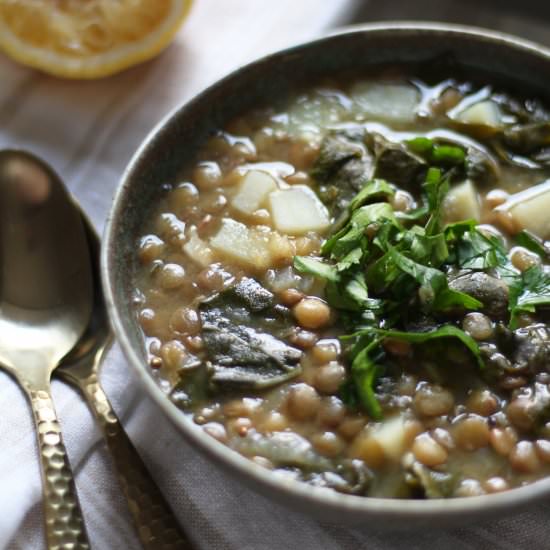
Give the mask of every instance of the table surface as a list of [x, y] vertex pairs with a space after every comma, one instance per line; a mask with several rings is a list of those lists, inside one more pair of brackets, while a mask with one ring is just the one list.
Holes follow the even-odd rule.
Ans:
[[[491, 26], [550, 43], [550, 35], [542, 19], [517, 14], [517, 6], [507, 1], [498, 8], [440, 0], [397, 1], [384, 3], [348, 0], [279, 0], [272, 2], [253, 0], [197, 0], [190, 17], [172, 45], [158, 59], [101, 81], [73, 82], [55, 79], [18, 65], [0, 55], [0, 147], [24, 147], [43, 157], [58, 171], [101, 231], [121, 171], [140, 142], [161, 117], [228, 71], [260, 55], [355, 20], [394, 19], [443, 19]], [[190, 450], [188, 456], [178, 458], [179, 468], [166, 459], [173, 434], [169, 430], [151, 440], [150, 434], [156, 431], [156, 419], [128, 415], [133, 388], [126, 383], [124, 360], [116, 347], [106, 362], [102, 378], [110, 398], [161, 487], [199, 548], [241, 550], [290, 548], [355, 549], [431, 548], [460, 549], [503, 548], [544, 548], [548, 508], [545, 504], [509, 520], [450, 531], [432, 530], [428, 534], [411, 536], [353, 530], [322, 524], [296, 516], [235, 485]], [[54, 394], [93, 546], [100, 549], [139, 547], [107, 454], [92, 418], [78, 396], [60, 383], [54, 383]], [[0, 547], [27, 550], [44, 548], [41, 523], [39, 471], [29, 409], [20, 390], [7, 376], [0, 372], [0, 431], [3, 440], [0, 449]], [[193, 486], [188, 480], [208, 480], [206, 486]], [[186, 472], [177, 477], [175, 470]]]

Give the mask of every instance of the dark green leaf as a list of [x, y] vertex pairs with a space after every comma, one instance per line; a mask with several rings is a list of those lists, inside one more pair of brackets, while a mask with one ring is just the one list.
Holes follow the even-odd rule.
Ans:
[[344, 310], [354, 312], [360, 312], [362, 309], [362, 305], [346, 294], [339, 284], [329, 281], [326, 286], [325, 291], [325, 298], [328, 304], [332, 307], [339, 310]]
[[283, 339], [283, 335], [287, 334], [292, 322], [284, 312], [273, 307], [273, 295], [254, 280], [245, 277], [238, 284], [203, 301], [199, 307], [205, 352], [210, 365], [208, 372], [210, 388], [226, 391], [232, 389], [265, 389], [279, 384], [296, 376], [301, 372], [300, 361], [302, 354], [299, 350], [288, 345]]
[[387, 289], [397, 278], [401, 272], [393, 260], [390, 252], [386, 252], [385, 254], [369, 265], [366, 272], [367, 282], [368, 286], [376, 293], [380, 293]]
[[363, 151], [361, 145], [349, 139], [345, 136], [336, 134], [330, 134], [322, 141], [320, 152], [311, 173], [312, 177], [321, 182], [326, 182], [345, 164], [352, 159], [361, 157]]
[[360, 305], [364, 307], [368, 302], [369, 299], [367, 286], [364, 273], [358, 272], [351, 278], [347, 281], [344, 288], [346, 295], [351, 299], [355, 301]]
[[477, 225], [477, 221], [473, 219], [468, 219], [448, 224], [445, 226], [444, 233], [446, 238], [448, 242], [459, 240], [466, 233], [475, 229]]
[[422, 157], [414, 153], [402, 144], [392, 143], [384, 139], [379, 135], [372, 138], [374, 142], [374, 148], [376, 155], [376, 164], [375, 177], [381, 178], [400, 187], [410, 187], [414, 188], [422, 179], [427, 169], [427, 163]]

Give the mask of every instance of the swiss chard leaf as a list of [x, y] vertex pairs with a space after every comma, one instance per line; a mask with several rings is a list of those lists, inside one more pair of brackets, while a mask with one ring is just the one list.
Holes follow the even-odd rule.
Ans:
[[301, 372], [300, 361], [302, 355], [301, 351], [287, 344], [284, 338], [292, 324], [290, 317], [273, 306], [274, 297], [255, 280], [244, 277], [238, 284], [203, 301], [199, 308], [205, 352], [210, 364], [208, 371], [209, 384], [212, 389], [231, 390], [265, 389], [279, 384], [296, 376]]

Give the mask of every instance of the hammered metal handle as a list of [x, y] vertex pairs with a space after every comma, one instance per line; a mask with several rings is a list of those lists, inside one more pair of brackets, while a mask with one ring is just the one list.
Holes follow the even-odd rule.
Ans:
[[[115, 463], [116, 469], [143, 547], [148, 550], [192, 550], [193, 546], [189, 540], [182, 532], [171, 510], [132, 443], [125, 432], [98, 380], [95, 372], [84, 379], [69, 376], [65, 376], [80, 388], [98, 419], [105, 435], [106, 441]], [[70, 376], [70, 368], [66, 374]]]
[[82, 514], [70, 465], [63, 441], [60, 427], [48, 387], [39, 390], [27, 389], [31, 403], [37, 430], [44, 494], [44, 505], [47, 543], [50, 550], [60, 550], [69, 548], [77, 550], [90, 549]]

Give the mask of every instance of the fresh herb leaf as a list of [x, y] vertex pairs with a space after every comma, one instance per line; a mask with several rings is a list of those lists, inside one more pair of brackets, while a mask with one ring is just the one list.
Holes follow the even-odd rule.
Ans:
[[329, 255], [334, 259], [340, 259], [347, 255], [349, 252], [365, 243], [367, 238], [365, 232], [368, 226], [387, 219], [398, 226], [393, 210], [389, 204], [385, 202], [380, 202], [363, 206], [354, 211], [348, 224], [324, 243], [321, 249], [323, 255]]
[[301, 273], [309, 274], [322, 279], [334, 282], [339, 282], [339, 276], [335, 267], [317, 259], [311, 257], [299, 256], [294, 256], [294, 268]]
[[484, 365], [477, 342], [465, 332], [453, 325], [444, 325], [436, 329], [424, 332], [407, 332], [395, 330], [374, 329], [366, 329], [366, 332], [374, 334], [378, 336], [389, 337], [400, 340], [409, 342], [415, 344], [422, 344], [434, 339], [445, 338], [458, 338], [472, 353], [481, 369]]
[[516, 243], [520, 246], [522, 246], [544, 258], [548, 257], [550, 251], [546, 247], [543, 240], [537, 237], [537, 236], [526, 230], [522, 230], [516, 237]]
[[436, 297], [433, 304], [433, 309], [437, 311], [446, 311], [454, 308], [474, 310], [478, 310], [484, 306], [482, 302], [467, 293], [448, 288], [441, 291]]
[[422, 230], [414, 231], [414, 228], [404, 235], [410, 239], [409, 247], [411, 258], [418, 262], [433, 266], [440, 266], [449, 257], [449, 252], [444, 234], [440, 233], [432, 236], [426, 236]]
[[499, 241], [495, 238], [487, 237], [474, 228], [466, 233], [457, 242], [455, 248], [457, 265], [465, 269], [483, 270], [493, 268], [505, 262], [506, 258], [502, 258], [499, 254]]
[[443, 201], [450, 188], [448, 178], [443, 176], [441, 170], [437, 168], [431, 167], [428, 171], [423, 187], [427, 197], [430, 214], [428, 221], [425, 227], [425, 231], [426, 235], [433, 235], [441, 231], [441, 213]]
[[447, 284], [447, 280], [445, 274], [437, 269], [432, 268], [421, 264], [409, 258], [397, 251], [394, 247], [390, 247], [389, 252], [390, 257], [394, 264], [402, 271], [414, 278], [421, 286], [421, 293], [423, 288], [431, 293], [433, 299], [437, 293], [445, 288]]
[[420, 264], [400, 253], [394, 248], [390, 248], [389, 254], [395, 264], [398, 268], [412, 277], [421, 285], [418, 291], [421, 303], [431, 309], [438, 310], [445, 310], [454, 307], [463, 307], [467, 309], [478, 309], [484, 306], [481, 302], [467, 294], [448, 288], [448, 283], [447, 278], [443, 272], [437, 269]]
[[550, 274], [544, 272], [542, 268], [538, 266], [533, 266], [517, 276], [515, 280], [509, 287], [509, 308], [511, 315], [510, 324], [511, 328], [517, 328], [517, 316], [523, 312], [531, 313], [535, 312], [537, 307], [544, 305], [550, 305]]
[[466, 157], [466, 152], [461, 147], [452, 145], [438, 144], [429, 138], [420, 136], [409, 140], [405, 142], [411, 151], [423, 156], [432, 164], [440, 166], [450, 166], [464, 164]]
[[466, 158], [466, 152], [461, 148], [456, 146], [444, 145], [435, 145], [431, 153], [430, 159], [434, 164], [441, 165], [458, 165], [463, 164]]
[[434, 143], [432, 139], [425, 137], [419, 136], [405, 141], [406, 145], [415, 153], [426, 156], [430, 155], [434, 147]]
[[384, 180], [380, 179], [374, 179], [366, 184], [352, 200], [349, 207], [350, 211], [353, 211], [367, 203], [369, 201], [375, 198], [380, 198], [393, 195], [395, 192], [392, 186]]
[[354, 358], [351, 367], [351, 373], [360, 402], [373, 420], [382, 420], [382, 412], [381, 407], [376, 397], [374, 390], [376, 382], [382, 374], [384, 370], [383, 366], [378, 363], [369, 355], [379, 344], [379, 340], [373, 340], [370, 344], [364, 347]]
[[429, 208], [427, 204], [424, 204], [410, 211], [406, 212], [399, 211], [395, 213], [396, 217], [399, 221], [411, 221], [416, 222], [425, 219], [429, 212]]
[[364, 253], [361, 247], [357, 247], [344, 256], [337, 264], [337, 269], [339, 272], [348, 270], [352, 266], [361, 262], [363, 258]]

